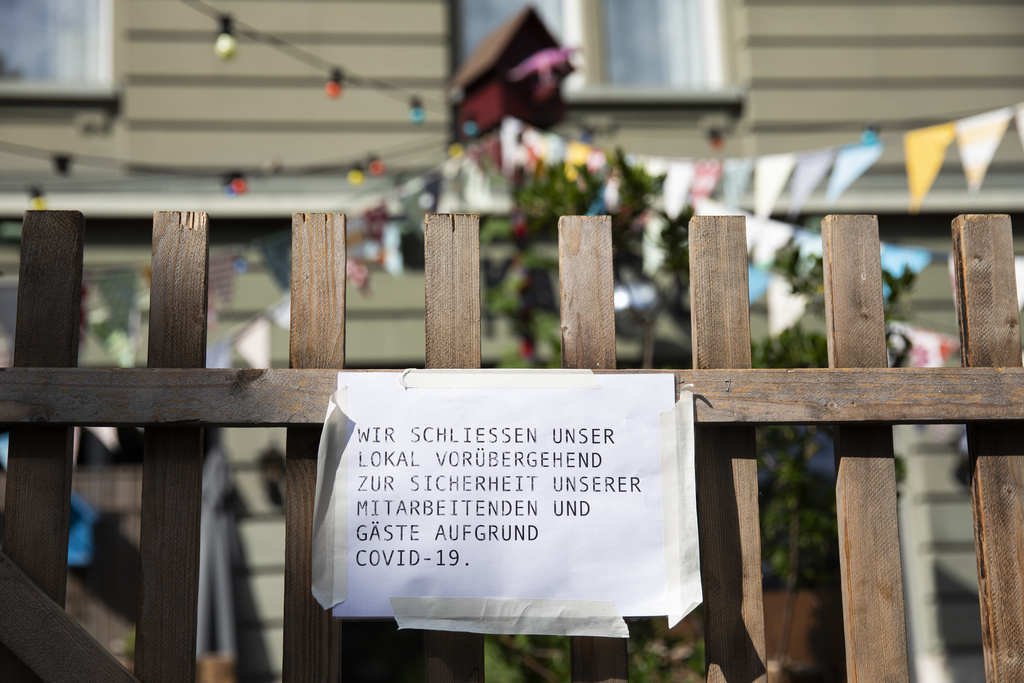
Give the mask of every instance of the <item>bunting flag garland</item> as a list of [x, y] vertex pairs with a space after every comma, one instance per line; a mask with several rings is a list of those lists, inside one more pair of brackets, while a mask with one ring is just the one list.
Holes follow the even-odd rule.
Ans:
[[754, 160], [750, 158], [731, 158], [725, 160], [723, 164], [723, 176], [722, 180], [723, 200], [727, 206], [738, 208], [749, 184], [754, 167]]
[[956, 136], [955, 125], [952, 121], [947, 123], [907, 132], [904, 136], [905, 161], [910, 195], [909, 213], [918, 213], [924, 198], [930, 189], [941, 168], [947, 148]]
[[933, 261], [932, 253], [926, 249], [918, 247], [911, 247], [882, 243], [880, 251], [881, 266], [883, 270], [896, 277], [901, 277], [905, 270], [910, 270], [914, 275], [918, 274]]
[[870, 144], [857, 144], [840, 147], [836, 154], [833, 168], [826, 191], [826, 202], [833, 205], [843, 193], [880, 158], [884, 150], [884, 145], [878, 141]]
[[695, 171], [695, 164], [690, 161], [674, 161], [669, 162], [663, 186], [664, 209], [669, 218], [676, 218], [682, 211], [686, 207], [690, 189], [694, 179]]
[[1003, 137], [1014, 112], [1012, 106], [955, 121], [955, 129], [960, 156], [970, 192], [975, 195], [980, 188], [989, 165]]
[[893, 351], [900, 353], [906, 350], [906, 342], [911, 346], [908, 357], [909, 367], [944, 367], [951, 358], [959, 349], [959, 339], [955, 337], [915, 326], [905, 322], [895, 321], [887, 324], [888, 331], [895, 334], [889, 334], [894, 346]]
[[258, 369], [266, 369], [270, 367], [271, 352], [270, 339], [271, 329], [269, 320], [264, 317], [259, 317], [247, 326], [237, 337], [235, 343], [235, 349], [251, 368]]
[[718, 183], [723, 171], [722, 162], [717, 159], [700, 159], [695, 165], [693, 182], [690, 191], [690, 205], [694, 204], [710, 197]]
[[775, 154], [759, 157], [756, 162], [754, 172], [755, 209], [754, 214], [759, 218], [767, 218], [771, 213], [788, 180], [796, 162], [796, 154]]
[[806, 201], [825, 177], [832, 166], [835, 155], [835, 151], [832, 147], [819, 150], [799, 155], [792, 175], [788, 216], [790, 220], [794, 219], [800, 212]]

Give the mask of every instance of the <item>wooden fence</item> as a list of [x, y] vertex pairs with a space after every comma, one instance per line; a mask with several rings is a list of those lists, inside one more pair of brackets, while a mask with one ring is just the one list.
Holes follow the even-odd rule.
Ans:
[[[345, 359], [345, 217], [339, 213], [294, 215], [289, 370], [205, 370], [208, 226], [205, 213], [160, 212], [154, 218], [148, 369], [76, 369], [85, 220], [78, 212], [27, 212], [24, 220], [14, 367], [0, 372], [0, 421], [11, 426], [5, 529], [0, 564], [0, 680], [189, 681], [195, 676], [196, 611], [203, 426], [288, 426], [284, 644], [285, 681], [338, 680], [341, 627], [310, 596], [311, 524], [319, 425]], [[740, 217], [697, 217], [689, 226], [694, 370], [675, 371], [677, 384], [693, 383], [696, 396], [698, 501], [709, 681], [764, 681], [766, 673], [754, 425], [782, 423], [837, 424], [837, 500], [848, 677], [852, 681], [907, 681], [908, 667], [891, 427], [893, 423], [967, 422], [986, 673], [990, 681], [1024, 680], [1024, 612], [1021, 608], [1024, 506], [1018, 496], [1024, 481], [1024, 383], [1010, 224], [1006, 216], [961, 216], [953, 222], [957, 304], [964, 367], [956, 369], [887, 369], [877, 221], [869, 216], [829, 216], [822, 222], [829, 370], [751, 370], [745, 225]], [[73, 424], [146, 426], [135, 666], [132, 674], [64, 612]], [[426, 366], [472, 368], [480, 365], [480, 304], [478, 219], [467, 215], [431, 215], [426, 220]], [[562, 217], [559, 226], [563, 366], [615, 371], [611, 227], [608, 217]], [[428, 632], [427, 681], [483, 680], [482, 635]], [[627, 679], [625, 639], [571, 638], [572, 678], [577, 682]]]

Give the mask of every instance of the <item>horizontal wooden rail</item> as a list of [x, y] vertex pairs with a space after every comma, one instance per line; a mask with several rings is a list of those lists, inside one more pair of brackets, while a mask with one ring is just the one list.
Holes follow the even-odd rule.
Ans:
[[[337, 389], [337, 370], [302, 370], [6, 368], [0, 371], [0, 424], [155, 426], [160, 425], [271, 427], [320, 424], [323, 420], [329, 396]], [[694, 384], [697, 422], [718, 424], [921, 423], [999, 422], [1024, 420], [1024, 369], [1019, 368], [876, 368], [771, 370], [675, 370], [677, 385]]]

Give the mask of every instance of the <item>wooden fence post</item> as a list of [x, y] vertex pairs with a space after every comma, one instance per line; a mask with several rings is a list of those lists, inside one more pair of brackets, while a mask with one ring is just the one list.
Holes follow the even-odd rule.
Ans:
[[[195, 680], [196, 656], [199, 537], [203, 456], [203, 429], [193, 427], [148, 428], [145, 433], [137, 621], [135, 672], [140, 681], [176, 683]], [[204, 212], [158, 212], [154, 215], [148, 368], [203, 368], [206, 363], [208, 274], [208, 218]]]
[[[562, 216], [559, 221], [559, 263], [562, 367], [574, 369], [616, 369], [616, 356], [611, 221], [610, 216]], [[626, 681], [628, 677], [627, 638], [571, 637], [570, 642], [571, 673], [573, 681]]]
[[[65, 427], [29, 428], [19, 427], [10, 430], [3, 552], [56, 603], [63, 606], [65, 602], [72, 471], [73, 429]], [[81, 213], [74, 211], [27, 211], [24, 217], [22, 236], [15, 346], [13, 363], [14, 367], [76, 367], [78, 363], [83, 251], [85, 220]], [[0, 661], [0, 681], [36, 680], [30, 671], [4, 649]]]
[[[891, 425], [863, 426], [836, 426], [835, 440], [837, 509], [848, 681], [907, 681], [909, 677], [896, 493], [896, 484]], [[877, 218], [873, 216], [827, 216], [822, 224], [825, 301], [829, 367], [888, 367]]]
[[[764, 681], [766, 677], [765, 648], [755, 432], [753, 427], [714, 427], [697, 426], [696, 454], [697, 498], [704, 607], [706, 661], [708, 681]], [[694, 367], [698, 369], [717, 368], [750, 368], [751, 362], [745, 221], [742, 217], [695, 216], [689, 223], [691, 311]]]
[[[283, 672], [284, 681], [340, 681], [342, 623], [312, 597], [312, 526], [320, 427], [292, 427], [286, 431], [286, 542]], [[292, 221], [292, 251], [289, 367], [295, 369], [340, 369], [344, 368], [346, 284], [346, 220], [343, 214], [312, 214], [294, 213]]]
[[[1024, 680], [1024, 612], [1021, 608], [1024, 532], [1024, 428], [1019, 425], [967, 425], [972, 497], [985, 668], [988, 681]], [[1009, 216], [961, 215], [952, 224], [956, 281], [955, 292], [960, 329], [962, 366], [967, 367], [1021, 367], [1021, 343], [1011, 228]]]
[[[425, 222], [425, 290], [426, 368], [480, 368], [481, 350], [480, 301], [479, 216], [456, 214], [429, 214]], [[426, 680], [430, 683], [459, 683], [482, 682], [484, 678], [483, 634], [426, 631]]]

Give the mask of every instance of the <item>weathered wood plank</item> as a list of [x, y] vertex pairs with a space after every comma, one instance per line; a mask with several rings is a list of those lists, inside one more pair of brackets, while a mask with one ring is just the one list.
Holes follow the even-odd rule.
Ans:
[[[286, 439], [286, 535], [283, 676], [287, 681], [339, 681], [341, 677], [341, 621], [332, 617], [312, 596], [312, 528], [320, 426], [288, 428]], [[312, 368], [330, 370], [328, 389], [331, 394], [337, 389], [336, 369], [344, 368], [346, 275], [345, 215], [339, 214], [313, 214], [295, 213], [292, 222], [292, 258], [289, 362], [290, 368]], [[320, 422], [325, 414], [327, 401], [326, 396], [319, 401]]]
[[[425, 300], [426, 368], [479, 368], [481, 358], [480, 335], [480, 301], [479, 216], [459, 214], [452, 215], [432, 214], [427, 216], [425, 224]], [[428, 683], [482, 683], [484, 679], [484, 640], [481, 634], [428, 631], [425, 638], [426, 660], [426, 679]]]
[[[613, 252], [611, 234], [611, 220], [609, 216], [566, 216], [559, 219], [559, 263], [562, 367], [573, 369], [616, 369], [616, 350], [614, 308]], [[571, 637], [570, 642], [571, 677], [573, 681], [626, 681], [628, 677], [627, 640], [617, 638]]]
[[0, 636], [5, 647], [29, 667], [36, 676], [48, 682], [74, 682], [86, 679], [129, 683], [138, 681], [119, 661], [97, 642], [57, 603], [20, 570], [6, 554], [0, 552], [0, 592], [3, 596], [3, 607], [0, 611]]
[[[203, 429], [190, 427], [149, 428], [145, 431], [140, 551], [135, 672], [144, 681], [192, 681], [195, 677], [200, 513], [203, 454]], [[201, 368], [205, 366], [207, 331], [208, 221], [205, 213], [177, 212], [158, 212], [154, 215], [148, 364], [149, 368], [174, 367]]]
[[[984, 656], [987, 681], [1024, 680], [1024, 614], [1021, 610], [1024, 539], [1024, 503], [1020, 502], [1024, 484], [1024, 427], [1018, 424], [996, 426], [968, 425], [968, 442]], [[1006, 216], [961, 215], [952, 223], [956, 284], [955, 288], [961, 339], [961, 365], [1021, 367], [1021, 344], [1010, 217]]]
[[[723, 429], [706, 426], [698, 428], [696, 444], [697, 495], [704, 604], [706, 658], [708, 681], [764, 681], [766, 677], [766, 653], [763, 610], [755, 432], [753, 427]], [[751, 366], [745, 222], [742, 217], [700, 217], [692, 218], [689, 228], [691, 310], [694, 368], [747, 368]]]
[[[852, 681], [907, 681], [909, 677], [895, 478], [891, 426], [843, 426], [837, 428], [835, 438], [837, 473], [836, 492], [848, 679]], [[877, 219], [873, 216], [827, 216], [822, 224], [826, 324], [830, 367], [887, 367], [887, 355]]]
[[[66, 426], [38, 430], [12, 429], [10, 435], [3, 550], [57, 605], [65, 605], [73, 443], [73, 431]], [[77, 366], [83, 249], [85, 221], [81, 213], [73, 211], [29, 211], [24, 215], [20, 265], [14, 365], [27, 368]], [[34, 676], [6, 651], [0, 657], [0, 680], [33, 680]]]
[[[180, 426], [284, 427], [322, 424], [329, 396], [337, 389], [335, 370], [122, 369], [32, 369], [0, 368], [0, 424], [35, 426], [57, 425]], [[897, 424], [961, 423], [974, 420], [1001, 422], [1024, 420], [1024, 369], [1005, 367], [964, 368], [734, 369], [673, 370], [678, 385], [694, 383], [696, 420], [705, 424], [803, 424], [842, 423]]]

